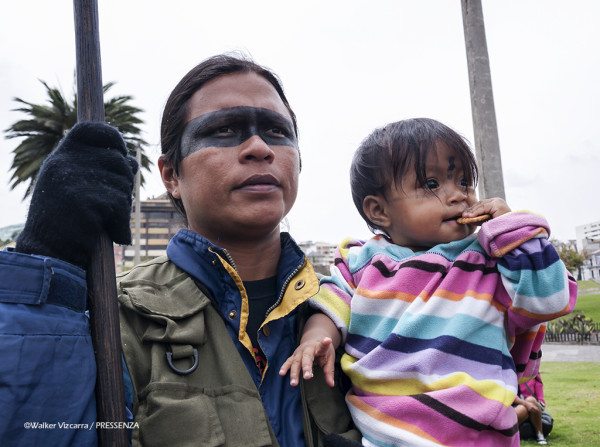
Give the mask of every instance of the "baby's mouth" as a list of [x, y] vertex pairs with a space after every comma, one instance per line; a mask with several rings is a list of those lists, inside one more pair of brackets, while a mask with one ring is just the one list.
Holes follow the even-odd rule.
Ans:
[[454, 221], [458, 221], [456, 220], [462, 217], [462, 214], [461, 214], [442, 220], [445, 222]]

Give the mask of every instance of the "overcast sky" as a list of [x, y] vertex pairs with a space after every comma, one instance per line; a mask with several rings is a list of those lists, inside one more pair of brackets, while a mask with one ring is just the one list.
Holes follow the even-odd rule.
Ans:
[[[419, 116], [441, 120], [473, 142], [471, 107], [460, 0], [285, 1], [99, 0], [99, 11], [103, 82], [117, 82], [109, 95], [124, 94], [134, 95], [133, 105], [144, 109], [144, 137], [150, 144], [145, 150], [154, 161], [159, 157], [159, 125], [162, 108], [172, 88], [187, 71], [206, 57], [226, 51], [242, 51], [277, 72], [298, 118], [303, 165], [297, 202], [288, 219], [290, 232], [298, 240], [338, 242], [346, 236], [366, 237], [370, 234], [353, 205], [348, 184], [348, 170], [353, 151], [372, 129], [393, 121]], [[530, 209], [548, 217], [554, 237], [560, 240], [574, 239], [576, 226], [600, 220], [600, 2], [593, 0], [482, 0], [507, 200], [512, 209]], [[75, 52], [72, 1], [27, 0], [4, 2], [0, 10], [0, 131], [24, 116], [14, 111], [14, 96], [37, 104], [47, 100], [39, 78], [71, 98], [75, 65]], [[20, 202], [26, 187], [10, 191], [9, 170], [16, 141], [0, 138], [0, 227], [25, 221], [28, 202]], [[161, 194], [164, 190], [156, 167], [142, 192], [143, 199]]]

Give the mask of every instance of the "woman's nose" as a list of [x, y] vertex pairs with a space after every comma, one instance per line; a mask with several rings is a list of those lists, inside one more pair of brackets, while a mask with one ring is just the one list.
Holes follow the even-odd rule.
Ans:
[[240, 162], [257, 161], [264, 161], [273, 162], [275, 153], [269, 145], [258, 135], [254, 135], [243, 143], [242, 144], [242, 149], [239, 154]]

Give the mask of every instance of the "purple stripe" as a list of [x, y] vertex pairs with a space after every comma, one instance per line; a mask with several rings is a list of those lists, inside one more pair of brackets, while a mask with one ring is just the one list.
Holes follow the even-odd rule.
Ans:
[[[504, 370], [500, 376], [498, 365], [480, 362], [433, 349], [426, 349], [416, 352], [409, 353], [397, 351], [393, 351], [380, 347], [375, 352], [360, 359], [355, 364], [377, 373], [385, 371], [396, 372], [410, 372], [429, 375], [433, 372], [437, 375], [445, 375], [463, 372], [476, 380], [486, 380], [492, 377], [501, 378], [507, 383], [516, 385], [516, 374], [512, 368]], [[500, 356], [499, 351], [495, 355]]]
[[441, 336], [430, 340], [405, 337], [395, 334], [389, 337], [381, 344], [376, 340], [354, 334], [349, 334], [347, 342], [354, 348], [361, 352], [366, 353], [374, 349], [379, 345], [383, 348], [392, 351], [403, 353], [411, 354], [430, 349], [439, 350], [466, 360], [470, 360], [486, 364], [497, 365], [502, 364], [502, 369], [513, 369], [514, 365], [511, 357], [503, 355], [500, 351], [471, 343], [451, 336]]

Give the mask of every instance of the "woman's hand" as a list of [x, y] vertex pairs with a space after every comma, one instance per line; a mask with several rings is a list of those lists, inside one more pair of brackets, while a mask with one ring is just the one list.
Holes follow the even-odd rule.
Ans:
[[126, 246], [131, 243], [130, 223], [133, 185], [138, 166], [136, 160], [128, 155], [127, 147], [119, 130], [105, 123], [95, 122], [80, 122], [71, 129], [42, 164], [35, 185], [25, 227], [17, 239], [16, 248], [17, 252], [50, 256], [79, 266], [85, 269], [100, 234], [104, 231], [112, 241]]

